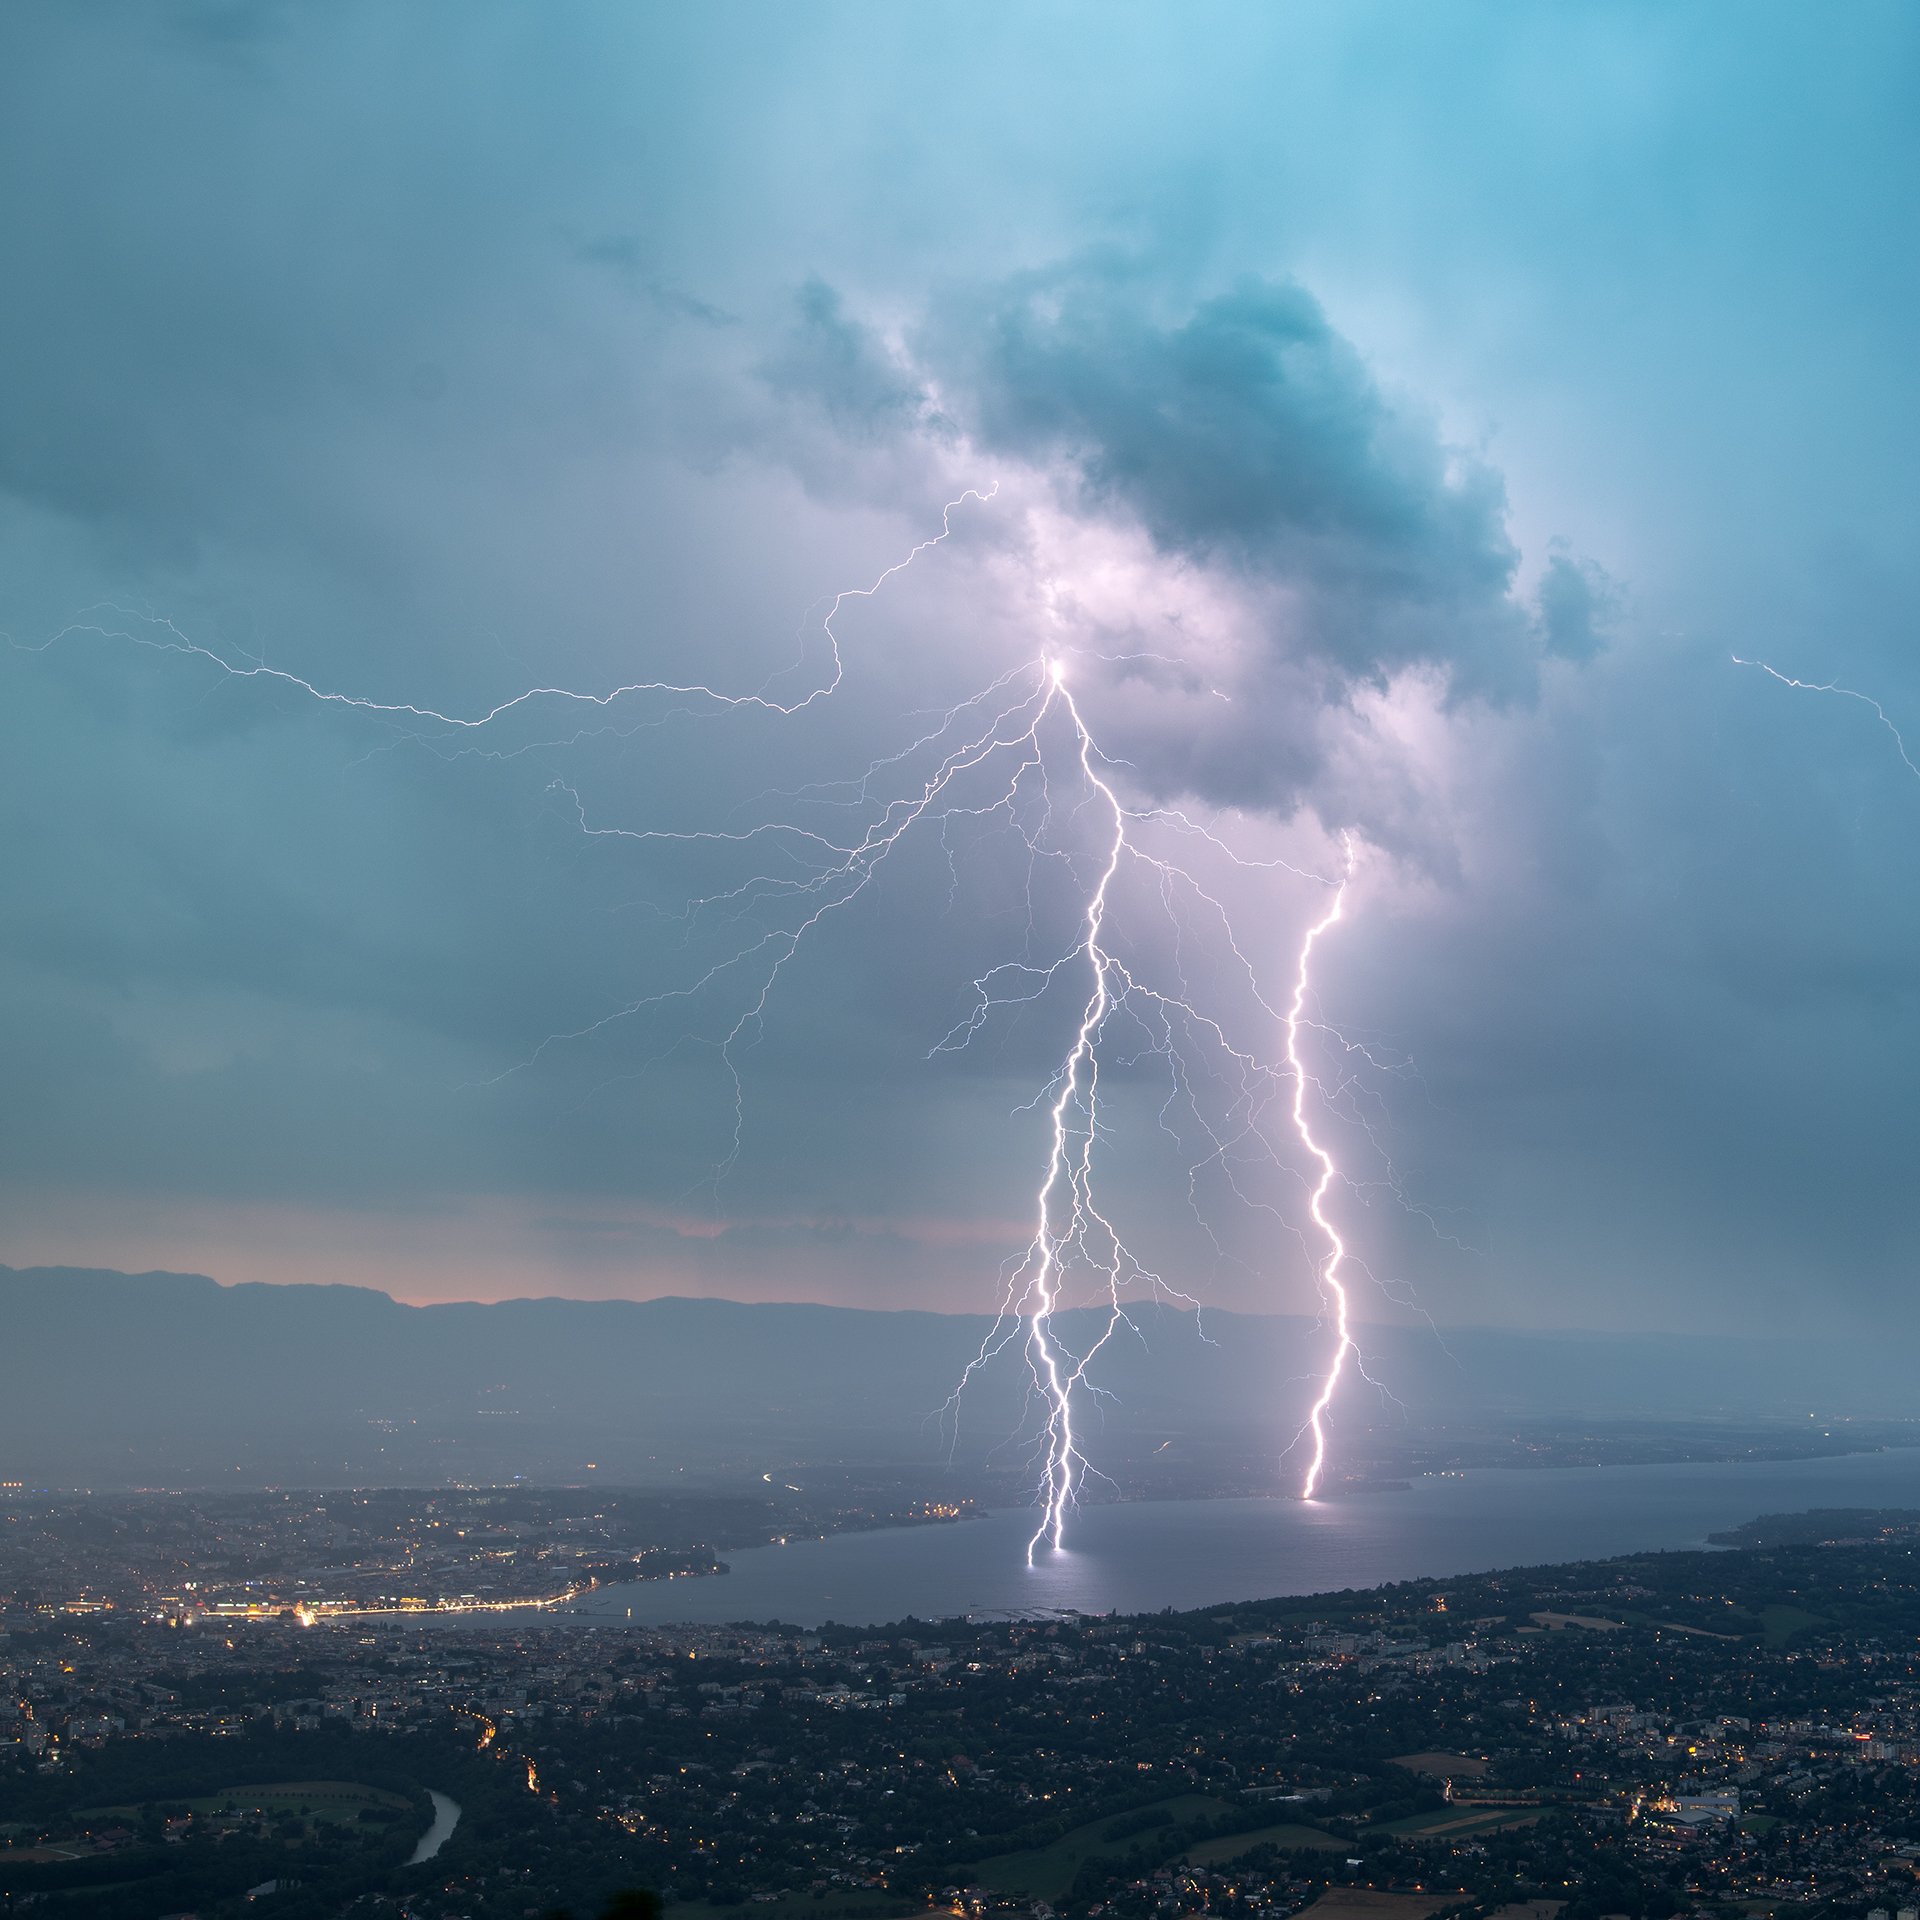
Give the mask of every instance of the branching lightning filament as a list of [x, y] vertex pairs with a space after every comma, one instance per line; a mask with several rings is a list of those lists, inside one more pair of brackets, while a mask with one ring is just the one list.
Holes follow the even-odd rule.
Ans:
[[[1220, 1260], [1232, 1260], [1209, 1218], [1210, 1194], [1257, 1210], [1306, 1249], [1309, 1237], [1265, 1189], [1297, 1182], [1317, 1240], [1309, 1254], [1335, 1343], [1299, 1438], [1313, 1442], [1302, 1494], [1312, 1498], [1326, 1474], [1329, 1412], [1346, 1369], [1360, 1364], [1351, 1319], [1350, 1254], [1328, 1208], [1341, 1171], [1309, 1119], [1309, 1099], [1331, 1109], [1347, 1089], [1317, 1082], [1305, 1062], [1311, 979], [1318, 944], [1344, 914], [1354, 848], [1338, 881], [1235, 851], [1212, 825], [1169, 806], [1132, 803], [1122, 764], [1101, 752], [1059, 657], [1014, 666], [850, 779], [767, 796], [763, 815], [689, 830], [603, 821], [574, 781], [551, 783], [586, 839], [655, 849], [667, 863], [685, 854], [732, 877], [659, 913], [677, 939], [676, 977], [650, 968], [647, 991], [533, 1047], [511, 1074], [568, 1043], [630, 1035], [636, 1076], [692, 1046], [713, 1051], [731, 1095], [731, 1122], [710, 1176], [715, 1192], [741, 1159], [747, 1121], [741, 1055], [759, 1035], [794, 958], [825, 924], [850, 910], [910, 845], [944, 853], [954, 903], [968, 846], [996, 838], [1024, 865], [1024, 935], [1015, 958], [995, 960], [964, 989], [963, 1012], [928, 1055], [948, 1055], [1028, 1017], [1057, 1023], [1061, 1051], [1038, 1070], [1041, 1091], [1021, 1110], [1039, 1122], [1041, 1162], [1025, 1244], [1006, 1262], [996, 1316], [944, 1409], [955, 1444], [963, 1391], [1003, 1353], [1024, 1366], [1029, 1418], [1011, 1443], [1031, 1462], [1036, 1519], [1026, 1558], [1062, 1547], [1068, 1518], [1093, 1470], [1084, 1447], [1086, 1418], [1103, 1393], [1090, 1369], [1112, 1340], [1146, 1336], [1131, 1307], [1141, 1297], [1198, 1307], [1131, 1247], [1101, 1179], [1115, 1133], [1146, 1108], [1184, 1173], [1188, 1209]], [[950, 502], [939, 530], [865, 588], [839, 593], [822, 619], [828, 670], [794, 699], [663, 682], [626, 684], [598, 694], [541, 686], [472, 713], [344, 694], [263, 662], [227, 660], [159, 619], [128, 627], [79, 622], [67, 634], [111, 635], [382, 720], [425, 746], [468, 737], [538, 703], [604, 708], [652, 694], [675, 709], [755, 708], [785, 724], [836, 690], [845, 676], [836, 618], [950, 536], [954, 509], [991, 491]], [[1238, 936], [1215, 873], [1257, 883], [1277, 872], [1332, 893], [1300, 944], [1289, 1004], [1274, 1005]], [[1187, 944], [1205, 942], [1213, 1000], [1204, 1006], [1185, 976]]]
[[[1092, 1164], [1098, 1124], [1098, 1040], [1113, 1004], [1116, 963], [1102, 942], [1108, 894], [1126, 846], [1126, 812], [1095, 764], [1090, 736], [1067, 689], [1061, 663], [1046, 662], [1045, 691], [1034, 729], [1057, 700], [1071, 719], [1081, 772], [1110, 815], [1111, 829], [1098, 879], [1087, 900], [1081, 954], [1086, 964], [1089, 984], [1082, 1014], [1048, 1108], [1050, 1142], [1033, 1237], [1010, 1279], [1002, 1314], [1015, 1313], [1025, 1322], [1028, 1356], [1045, 1421], [1039, 1522], [1027, 1545], [1029, 1563], [1041, 1542], [1061, 1547], [1065, 1516], [1084, 1468], [1073, 1428], [1073, 1390], [1121, 1317], [1122, 1263], [1130, 1259], [1119, 1236], [1094, 1202]], [[1076, 1358], [1065, 1351], [1053, 1330], [1062, 1270], [1077, 1253], [1085, 1253], [1089, 1228], [1104, 1236], [1112, 1315], [1099, 1339]], [[986, 986], [975, 983], [985, 1005]]]

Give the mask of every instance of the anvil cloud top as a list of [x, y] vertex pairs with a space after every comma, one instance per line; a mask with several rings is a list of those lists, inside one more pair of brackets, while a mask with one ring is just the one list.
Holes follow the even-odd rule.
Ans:
[[[1069, 953], [1114, 820], [1181, 838], [1223, 919], [1122, 882], [1138, 960], [1271, 1063], [1308, 1062], [1204, 1164], [1160, 1127], [1167, 1072], [1150, 1048], [1099, 1063], [1133, 1257], [1192, 1295], [1241, 1308], [1316, 1303], [1335, 1247], [1362, 1321], [1412, 1294], [1439, 1322], [1910, 1331], [1920, 794], [1898, 744], [1920, 738], [1914, 287], [1920, 25], [1911, 11], [1549, 6], [935, 9], [27, 6], [0, 21], [0, 367], [0, 832], [9, 851], [0, 924], [0, 1260], [204, 1269], [227, 1279], [362, 1279], [408, 1297], [688, 1292], [992, 1310], [1019, 1263], [1079, 1004], [1042, 1002], [941, 1047], [1007, 953]], [[1044, 712], [1057, 811], [968, 819], [964, 796], [784, 963], [776, 994], [723, 1059], [727, 1008], [669, 1022], [608, 1016], [726, 959], [755, 915], [858, 833], [944, 720], [989, 688]], [[1186, 1113], [1233, 1106], [1226, 1078], [1185, 1088]]]

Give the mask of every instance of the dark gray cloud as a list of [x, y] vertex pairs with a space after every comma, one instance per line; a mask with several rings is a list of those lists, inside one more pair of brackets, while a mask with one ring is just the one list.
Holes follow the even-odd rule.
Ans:
[[817, 277], [807, 282], [798, 295], [795, 325], [760, 371], [775, 394], [800, 397], [818, 406], [837, 434], [857, 440], [892, 440], [932, 425], [925, 391], [885, 348], [873, 330], [850, 316], [839, 293]]
[[1087, 505], [1136, 517], [1165, 551], [1228, 564], [1284, 587], [1303, 604], [1283, 647], [1325, 655], [1351, 677], [1379, 678], [1416, 661], [1444, 665], [1464, 691], [1507, 693], [1529, 685], [1531, 662], [1524, 623], [1508, 596], [1519, 557], [1506, 528], [1503, 482], [1485, 462], [1446, 446], [1429, 419], [1389, 398], [1310, 292], [1295, 283], [1249, 280], [1184, 310], [1170, 305], [1145, 263], [1095, 257], [944, 299], [921, 337], [926, 356], [982, 447], [1070, 468]]
[[1570, 553], [1562, 541], [1551, 545], [1548, 560], [1535, 593], [1542, 642], [1550, 653], [1575, 663], [1589, 660], [1604, 646], [1608, 629], [1620, 615], [1622, 597], [1618, 586], [1597, 563]]
[[940, 286], [891, 343], [821, 280], [810, 280], [762, 380], [826, 434], [832, 453], [789, 425], [765, 438], [825, 492], [897, 490], [918, 455], [982, 477], [1010, 462], [1060, 494], [1077, 520], [1141, 532], [1172, 571], [1239, 600], [1235, 643], [1206, 645], [1196, 614], [1107, 609], [1087, 646], [1117, 661], [1113, 745], [1149, 790], [1283, 813], [1314, 804], [1397, 850], [1447, 866], [1452, 852], [1389, 768], [1375, 767], [1368, 792], [1340, 795], [1327, 779], [1341, 710], [1412, 668], [1435, 672], [1451, 701], [1530, 702], [1544, 658], [1590, 661], [1619, 611], [1620, 592], [1602, 567], [1555, 539], [1535, 589], [1521, 593], [1504, 480], [1484, 457], [1449, 443], [1429, 409], [1390, 393], [1309, 291], [1294, 281], [1245, 279], [1222, 293], [1176, 296], [1155, 256], [1101, 252], [995, 281]]

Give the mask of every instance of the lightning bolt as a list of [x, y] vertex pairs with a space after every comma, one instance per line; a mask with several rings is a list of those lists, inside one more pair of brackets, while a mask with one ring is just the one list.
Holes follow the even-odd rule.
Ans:
[[1307, 929], [1298, 952], [1293, 991], [1286, 1018], [1286, 1055], [1292, 1074], [1292, 1121], [1302, 1146], [1320, 1170], [1309, 1198], [1309, 1212], [1329, 1249], [1316, 1271], [1323, 1297], [1331, 1311], [1336, 1344], [1301, 1434], [1311, 1434], [1312, 1452], [1300, 1490], [1302, 1499], [1312, 1499], [1323, 1475], [1327, 1453], [1326, 1421], [1349, 1356], [1359, 1357], [1351, 1330], [1349, 1293], [1341, 1273], [1348, 1256], [1344, 1239], [1324, 1209], [1337, 1175], [1336, 1162], [1312, 1131], [1306, 1111], [1309, 1078], [1300, 1050], [1300, 1038], [1311, 981], [1312, 958], [1318, 941], [1342, 919], [1353, 856], [1351, 839], [1346, 842], [1347, 868], [1324, 915]]
[[[1042, 662], [1047, 687], [1035, 726], [1057, 699], [1071, 720], [1079, 766], [1088, 786], [1099, 795], [1112, 824], [1098, 878], [1088, 897], [1078, 955], [1088, 967], [1088, 993], [1048, 1111], [1050, 1142], [1044, 1176], [1037, 1195], [1035, 1232], [1011, 1277], [1001, 1316], [1017, 1311], [1025, 1322], [1029, 1366], [1044, 1406], [1045, 1426], [1038, 1524], [1026, 1547], [1029, 1565], [1042, 1542], [1061, 1547], [1065, 1517], [1086, 1466], [1075, 1440], [1072, 1393], [1125, 1314], [1120, 1297], [1122, 1263], [1130, 1261], [1123, 1242], [1093, 1198], [1092, 1159], [1098, 1124], [1098, 1039], [1113, 1006], [1116, 961], [1102, 943], [1109, 891], [1126, 848], [1127, 812], [1095, 764], [1094, 744], [1067, 686], [1062, 662]], [[1078, 1358], [1067, 1353], [1052, 1329], [1063, 1266], [1086, 1245], [1089, 1227], [1104, 1233], [1111, 1257], [1105, 1262], [1112, 1310], [1105, 1332]], [[1063, 1203], [1068, 1214], [1064, 1228], [1056, 1222]]]
[[[1251, 1185], [1257, 1173], [1299, 1180], [1324, 1251], [1312, 1267], [1336, 1340], [1301, 1436], [1314, 1444], [1302, 1496], [1313, 1497], [1327, 1464], [1327, 1416], [1348, 1363], [1361, 1367], [1351, 1323], [1350, 1253], [1327, 1209], [1341, 1172], [1307, 1119], [1310, 1091], [1331, 1106], [1351, 1083], [1351, 1067], [1331, 1090], [1310, 1075], [1303, 1050], [1315, 947], [1342, 917], [1355, 854], [1349, 838], [1339, 880], [1238, 853], [1212, 826], [1173, 807], [1129, 805], [1119, 763], [1100, 750], [1058, 656], [1011, 668], [852, 779], [764, 796], [768, 817], [722, 828], [684, 830], [601, 822], [575, 787], [555, 781], [588, 839], [696, 848], [713, 859], [747, 859], [742, 878], [686, 901], [679, 915], [687, 948], [709, 947], [680, 978], [540, 1042], [516, 1072], [554, 1048], [631, 1024], [665, 1030], [638, 1072], [691, 1045], [712, 1048], [732, 1084], [732, 1124], [715, 1187], [741, 1155], [745, 1120], [741, 1053], [760, 1033], [787, 969], [812, 935], [867, 894], [907, 842], [937, 832], [958, 895], [958, 834], [1010, 831], [1027, 858], [1026, 956], [997, 963], [971, 981], [972, 1005], [928, 1055], [962, 1051], [993, 1023], [1046, 1002], [1070, 1006], [1058, 1061], [1025, 1111], [1041, 1116], [1044, 1153], [1024, 1247], [1007, 1262], [997, 1316], [947, 1402], [956, 1435], [960, 1397], [978, 1371], [1012, 1348], [1027, 1369], [1036, 1520], [1026, 1558], [1062, 1547], [1068, 1517], [1092, 1474], [1080, 1431], [1097, 1359], [1117, 1336], [1145, 1337], [1129, 1306], [1136, 1293], [1199, 1307], [1133, 1251], [1102, 1192], [1100, 1148], [1111, 1132], [1103, 1076], [1155, 1060], [1166, 1077], [1158, 1124], [1186, 1155], [1188, 1206], [1211, 1238], [1200, 1189], [1209, 1178], [1307, 1244], [1299, 1226]], [[279, 682], [328, 707], [469, 735], [539, 701], [604, 708], [642, 695], [794, 716], [837, 691], [846, 673], [835, 621], [850, 600], [869, 599], [951, 533], [956, 508], [993, 499], [993, 488], [967, 491], [944, 507], [940, 529], [864, 587], [838, 592], [821, 618], [828, 668], [803, 695], [784, 700], [772, 690], [805, 656], [749, 694], [694, 683], [632, 682], [598, 693], [542, 685], [472, 713], [344, 693], [260, 660], [232, 660], [151, 616], [125, 630], [82, 618], [31, 652], [71, 636], [114, 637], [214, 666], [235, 679]], [[1332, 887], [1331, 903], [1304, 933], [1285, 1010], [1269, 1001], [1224, 904], [1171, 842], [1250, 873], [1279, 871]], [[1232, 984], [1263, 1031], [1285, 1035], [1280, 1058], [1232, 1036], [1225, 1016], [1205, 1010], [1186, 983], [1181, 943], [1197, 922], [1223, 941]], [[1159, 917], [1115, 933], [1122, 881], [1140, 888]], [[1058, 946], [1035, 958], [1044, 925], [1059, 922], [1061, 873], [1081, 899]], [[1068, 1342], [1062, 1313], [1092, 1306], [1091, 1335]], [[1270, 1138], [1287, 1113], [1307, 1170]], [[1154, 927], [1172, 956], [1152, 949]]]
[[[1090, 1468], [1075, 1439], [1074, 1398], [1096, 1356], [1123, 1326], [1131, 1328], [1122, 1288], [1129, 1277], [1146, 1274], [1095, 1198], [1093, 1154], [1099, 1134], [1099, 1041], [1116, 1009], [1137, 998], [1169, 1006], [1203, 1026], [1249, 1077], [1268, 1073], [1254, 1057], [1232, 1048], [1220, 1026], [1198, 1013], [1184, 994], [1165, 997], [1139, 978], [1109, 947], [1104, 937], [1110, 893], [1124, 857], [1146, 858], [1128, 837], [1128, 825], [1152, 817], [1128, 809], [1119, 798], [1058, 661], [1043, 663], [1048, 684], [1039, 718], [1057, 701], [1071, 724], [1076, 758], [1087, 786], [1097, 794], [1109, 824], [1097, 877], [1088, 894], [1081, 938], [1068, 957], [1085, 971], [1085, 996], [1070, 1046], [1052, 1082], [1047, 1159], [1035, 1201], [1035, 1231], [1011, 1272], [1000, 1317], [960, 1384], [1008, 1344], [1001, 1331], [1015, 1320], [1023, 1327], [1027, 1362], [1044, 1417], [1037, 1505], [1039, 1519], [1026, 1547], [1029, 1565], [1041, 1547], [1062, 1547], [1066, 1517]], [[1349, 1357], [1361, 1364], [1351, 1325], [1351, 1298], [1343, 1273], [1349, 1251], [1325, 1208], [1339, 1168], [1311, 1130], [1306, 1111], [1311, 1077], [1300, 1048], [1315, 945], [1342, 917], [1355, 854], [1351, 836], [1343, 836], [1345, 868], [1324, 914], [1306, 930], [1297, 958], [1293, 994], [1283, 1020], [1292, 1127], [1318, 1172], [1308, 1196], [1308, 1213], [1330, 1249], [1314, 1272], [1333, 1321], [1336, 1343], [1302, 1432], [1313, 1437], [1313, 1455], [1301, 1496], [1312, 1498], [1327, 1462], [1326, 1417]], [[1078, 1260], [1102, 1275], [1108, 1311], [1098, 1336], [1078, 1356], [1065, 1349], [1054, 1326], [1064, 1271]], [[969, 1035], [994, 998], [986, 981], [976, 981], [977, 1004]]]
[[1757, 669], [1791, 689], [1832, 694], [1856, 701], [1870, 708], [1894, 741], [1900, 759], [1911, 774], [1920, 779], [1920, 765], [1914, 761], [1899, 729], [1878, 700], [1860, 691], [1831, 682], [1813, 684], [1785, 674], [1765, 662], [1747, 659], [1736, 654], [1730, 656], [1735, 664]]
[[[858, 900], [916, 831], [992, 821], [1011, 827], [1035, 866], [1075, 863], [1055, 829], [1090, 814], [1092, 852], [1072, 938], [1045, 960], [1003, 960], [972, 981], [972, 1007], [929, 1052], [963, 1051], [1000, 1014], [1031, 1007], [1058, 988], [1075, 1006], [1062, 1055], [1030, 1109], [1044, 1115], [1045, 1150], [1026, 1243], [1008, 1264], [998, 1313], [942, 1411], [955, 1417], [974, 1375], [1013, 1348], [1023, 1356], [1038, 1417], [1035, 1523], [1026, 1557], [1062, 1547], [1067, 1518], [1093, 1468], [1082, 1446], [1077, 1411], [1095, 1386], [1092, 1366], [1116, 1335], [1142, 1333], [1128, 1306], [1136, 1289], [1197, 1309], [1198, 1303], [1137, 1256], [1100, 1194], [1104, 1063], [1119, 1050], [1116, 1028], [1167, 1064], [1169, 1099], [1201, 1135], [1189, 1172], [1190, 1197], [1204, 1167], [1225, 1167], [1235, 1196], [1248, 1200], [1230, 1159], [1280, 1165], [1259, 1131], [1259, 1114], [1291, 1079], [1293, 1123], [1315, 1166], [1308, 1209], [1322, 1234], [1333, 1234], [1324, 1206], [1338, 1171], [1305, 1122], [1310, 1075], [1301, 1052], [1311, 946], [1343, 911], [1346, 881], [1307, 937], [1292, 1005], [1284, 1015], [1265, 1000], [1221, 902], [1188, 869], [1142, 842], [1147, 831], [1195, 838], [1236, 865], [1301, 872], [1282, 861], [1248, 861], [1179, 809], [1129, 806], [1056, 657], [1018, 667], [952, 710], [902, 751], [872, 763], [851, 785], [853, 803], [869, 806], [872, 822], [862, 834], [839, 838], [792, 816], [795, 795], [774, 796], [788, 810], [743, 829], [683, 831], [598, 825], [573, 796], [584, 832], [626, 840], [779, 847], [782, 869], [757, 868], [739, 886], [693, 901], [689, 914], [733, 920], [751, 908], [777, 916], [683, 985], [645, 996], [560, 1039], [580, 1039], [618, 1022], [670, 1010], [682, 1021], [708, 996], [745, 977], [713, 1041], [733, 1084], [733, 1126], [722, 1173], [740, 1154], [743, 1119], [740, 1050], [759, 1030], [784, 972], [810, 935]], [[1288, 1035], [1284, 1061], [1266, 1062], [1198, 1004], [1182, 979], [1155, 982], [1111, 934], [1115, 886], [1129, 868], [1183, 896], [1219, 923], [1254, 1004]], [[1323, 1294], [1336, 1309], [1337, 1350], [1313, 1421], [1315, 1434], [1353, 1345], [1343, 1267], [1347, 1250], [1335, 1238], [1336, 1257], [1315, 1267]], [[1200, 1114], [1191, 1055], [1198, 1045], [1224, 1070], [1229, 1112], [1216, 1125]], [[1091, 1339], [1070, 1346], [1058, 1321], [1084, 1278], [1099, 1309]], [[1038, 913], [1029, 876], [1029, 934]], [[908, 774], [899, 792], [885, 788], [893, 773]], [[931, 762], [923, 774], [907, 772], [922, 754]], [[1056, 791], [1071, 772], [1072, 800]]]

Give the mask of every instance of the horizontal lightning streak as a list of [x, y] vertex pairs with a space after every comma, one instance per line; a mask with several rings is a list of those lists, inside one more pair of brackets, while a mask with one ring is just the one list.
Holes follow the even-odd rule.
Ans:
[[156, 651], [204, 660], [236, 679], [263, 679], [287, 685], [322, 703], [380, 716], [402, 717], [465, 731], [485, 729], [519, 708], [546, 701], [606, 708], [641, 694], [705, 700], [721, 708], [757, 708], [783, 716], [796, 715], [837, 690], [844, 676], [844, 664], [833, 622], [848, 600], [874, 598], [888, 581], [911, 566], [916, 558], [950, 538], [953, 511], [967, 502], [986, 503], [997, 494], [997, 482], [984, 491], [969, 489], [943, 507], [941, 532], [919, 543], [901, 560], [886, 568], [869, 587], [841, 590], [820, 622], [829, 644], [830, 675], [797, 700], [781, 702], [765, 692], [731, 693], [700, 683], [632, 682], [597, 693], [552, 685], [529, 688], [483, 711], [462, 715], [411, 702], [387, 702], [324, 688], [296, 673], [256, 660], [238, 663], [182, 633], [172, 620], [109, 605], [106, 610], [128, 619], [142, 619], [169, 638], [159, 638], [76, 620], [39, 643], [12, 643], [19, 652], [44, 652], [75, 636], [118, 639]]
[[1909, 772], [1920, 778], [1920, 768], [1910, 754], [1901, 732], [1879, 701], [1867, 694], [1833, 682], [1819, 683], [1807, 682], [1781, 672], [1765, 662], [1747, 659], [1736, 654], [1730, 656], [1735, 664], [1755, 668], [1791, 689], [1833, 694], [1856, 701], [1870, 708], [1893, 739], [1900, 758]]

